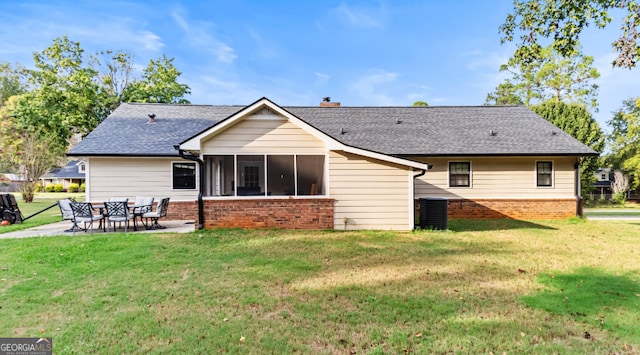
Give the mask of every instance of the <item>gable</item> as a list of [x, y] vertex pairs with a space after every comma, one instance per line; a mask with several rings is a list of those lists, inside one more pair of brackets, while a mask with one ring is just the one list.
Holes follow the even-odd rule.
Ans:
[[[356, 146], [345, 145], [334, 137], [318, 129], [312, 125], [266, 98], [263, 98], [257, 101], [216, 124], [212, 127], [195, 135], [179, 144], [179, 150], [196, 151], [203, 153], [203, 143], [217, 136], [244, 121], [282, 121], [299, 128], [300, 130], [295, 129], [291, 126], [281, 125], [271, 126], [267, 124], [258, 130], [258, 138], [264, 137], [253, 143], [248, 140], [239, 141], [236, 148], [251, 145], [255, 148], [276, 148], [287, 153], [304, 153], [300, 150], [318, 148], [318, 146], [307, 146], [309, 136], [324, 144], [325, 151], [342, 150], [347, 152], [424, 170], [428, 169], [427, 165], [422, 163], [373, 151], [366, 150]], [[297, 145], [293, 146], [274, 141], [272, 137], [278, 137], [278, 132], [293, 132], [293, 136], [306, 137], [299, 141], [292, 139]], [[252, 134], [249, 126], [246, 130], [237, 130], [245, 133], [244, 138], [249, 138]], [[222, 153], [218, 149], [215, 154]], [[273, 154], [273, 149], [267, 151]], [[284, 133], [282, 137], [288, 137]], [[302, 134], [303, 130], [307, 134]], [[256, 124], [251, 126], [260, 126]]]
[[201, 153], [205, 155], [210, 154], [219, 154], [266, 153], [277, 154], [281, 153], [312, 154], [323, 154], [327, 151], [325, 143], [285, 117], [265, 108], [247, 116], [230, 126], [207, 137], [202, 143]]

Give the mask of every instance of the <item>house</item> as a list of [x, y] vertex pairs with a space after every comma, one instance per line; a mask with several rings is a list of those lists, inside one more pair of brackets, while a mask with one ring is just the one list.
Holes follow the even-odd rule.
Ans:
[[594, 189], [591, 193], [593, 199], [598, 200], [610, 200], [612, 196], [611, 184], [614, 180], [614, 174], [612, 168], [598, 168], [595, 174], [596, 179], [594, 183]]
[[23, 176], [11, 173], [0, 173], [0, 192], [14, 192], [19, 191], [21, 182], [25, 180]]
[[598, 154], [525, 107], [505, 106], [453, 107], [348, 107], [326, 100], [316, 107], [282, 107], [264, 97], [247, 106], [223, 106], [150, 104], [122, 104], [68, 154], [86, 161], [87, 186], [86, 195], [89, 201], [102, 201], [113, 196], [170, 196], [169, 217], [196, 219], [198, 228], [229, 227], [306, 228], [410, 230], [414, 228], [416, 201], [421, 198], [447, 198], [449, 217], [482, 218], [564, 218], [576, 215], [579, 203], [579, 164], [582, 157]]
[[86, 166], [84, 161], [80, 160], [70, 160], [63, 168], [53, 168], [39, 178], [43, 187], [52, 184], [62, 184], [64, 189], [67, 190], [70, 184], [75, 183], [79, 186], [85, 183], [85, 170]]

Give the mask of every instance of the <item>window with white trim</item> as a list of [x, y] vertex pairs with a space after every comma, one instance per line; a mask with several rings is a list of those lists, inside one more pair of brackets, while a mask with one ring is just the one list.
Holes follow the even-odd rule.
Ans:
[[470, 162], [449, 162], [449, 187], [471, 187], [471, 169]]
[[553, 186], [553, 163], [550, 161], [537, 161], [536, 164], [536, 185], [539, 187], [549, 187]]

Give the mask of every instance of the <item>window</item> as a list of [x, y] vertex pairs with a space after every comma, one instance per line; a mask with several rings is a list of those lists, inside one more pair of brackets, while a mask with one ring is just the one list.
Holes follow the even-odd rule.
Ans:
[[196, 189], [196, 163], [181, 163], [172, 163], [173, 189]]
[[78, 172], [81, 173], [85, 173], [86, 169], [85, 164], [84, 162], [80, 163], [79, 162], [78, 168]]
[[538, 187], [552, 187], [552, 162], [546, 161], [544, 162], [537, 162], [536, 168], [537, 182]]
[[470, 173], [470, 162], [449, 162], [449, 187], [470, 187], [471, 178]]
[[207, 182], [204, 190], [208, 196], [293, 196], [324, 195], [325, 155], [282, 155], [239, 155], [205, 156], [205, 177]]

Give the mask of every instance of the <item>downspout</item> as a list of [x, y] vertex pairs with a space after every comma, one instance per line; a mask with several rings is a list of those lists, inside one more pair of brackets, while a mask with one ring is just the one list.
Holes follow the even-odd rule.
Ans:
[[[414, 180], [420, 177], [425, 175], [427, 171], [426, 169], [421, 169], [419, 173], [415, 174], [413, 177]], [[415, 181], [414, 183], [414, 205], [413, 212], [414, 212], [413, 219], [415, 225], [416, 216], [415, 215]], [[433, 166], [428, 164], [428, 169], [431, 169], [432, 167]], [[414, 227], [415, 229], [415, 226]]]
[[174, 145], [174, 149], [178, 150], [179, 155], [184, 159], [196, 162], [198, 163], [199, 182], [198, 201], [198, 230], [203, 229], [204, 215], [203, 199], [203, 195], [202, 191], [204, 184], [204, 175], [203, 166], [204, 162], [196, 155], [190, 153], [186, 155], [185, 151], [179, 148], [179, 145]]
[[574, 166], [575, 184], [574, 182], [575, 187], [576, 205], [576, 216], [583, 217], [582, 201], [581, 192], [580, 166], [581, 158], [578, 158], [578, 160]]

